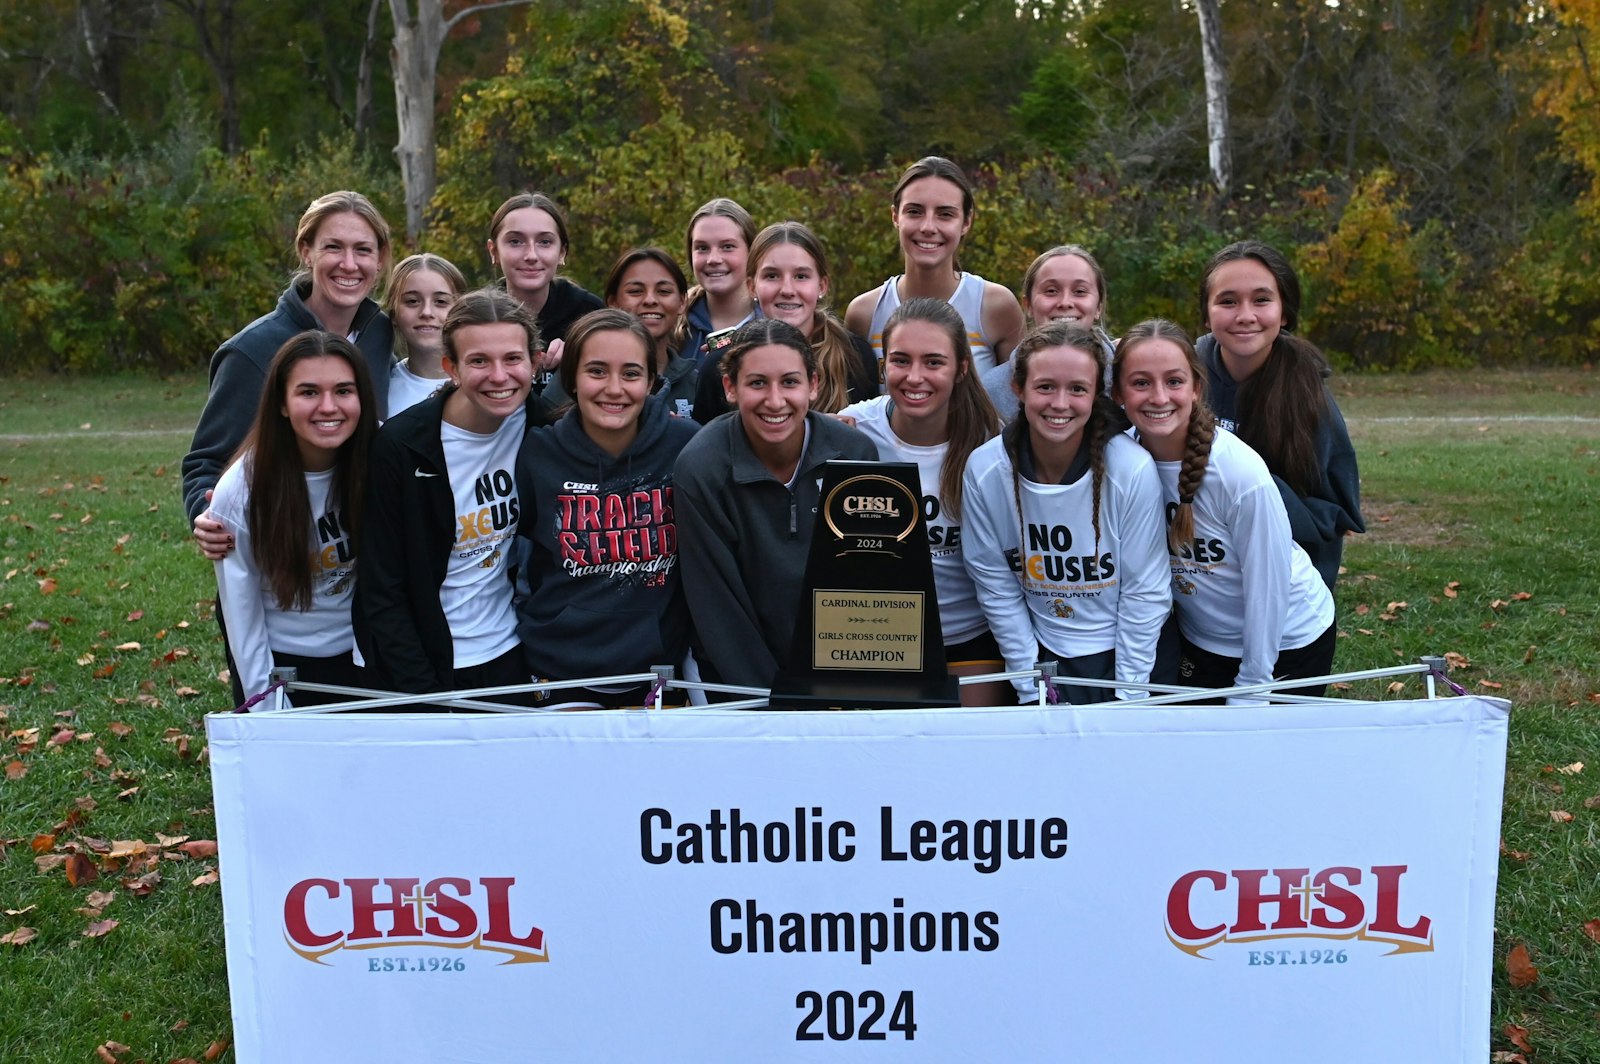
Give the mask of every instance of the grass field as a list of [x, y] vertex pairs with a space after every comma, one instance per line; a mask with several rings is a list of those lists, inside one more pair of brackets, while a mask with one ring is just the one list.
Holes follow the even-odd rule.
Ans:
[[[204, 396], [203, 379], [18, 380], [0, 403], [0, 877], [0, 1062], [231, 1059], [220, 898], [207, 841], [215, 839], [202, 716], [229, 704], [211, 610], [212, 573], [188, 541], [178, 491], [178, 465]], [[1337, 381], [1362, 466], [1368, 534], [1350, 541], [1339, 599], [1339, 667], [1362, 670], [1449, 652], [1458, 683], [1514, 701], [1496, 927], [1493, 1048], [1544, 1064], [1587, 1064], [1600, 1059], [1600, 569], [1600, 373], [1470, 372]], [[1513, 988], [1505, 962], [1518, 945], [1538, 970], [1536, 982]]]

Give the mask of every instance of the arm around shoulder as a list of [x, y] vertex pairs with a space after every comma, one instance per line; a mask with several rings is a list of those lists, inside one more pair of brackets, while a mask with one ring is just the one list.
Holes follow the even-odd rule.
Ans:
[[1025, 328], [1025, 320], [1021, 306], [1016, 297], [1010, 290], [995, 282], [989, 281], [985, 286], [982, 308], [984, 335], [989, 338], [997, 363], [1006, 361], [1021, 339]]

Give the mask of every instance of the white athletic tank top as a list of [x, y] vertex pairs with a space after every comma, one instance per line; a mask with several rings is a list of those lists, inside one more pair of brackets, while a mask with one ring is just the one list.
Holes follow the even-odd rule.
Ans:
[[[986, 280], [973, 274], [961, 272], [957, 288], [949, 302], [965, 322], [975, 365], [980, 374], [995, 364], [995, 356], [991, 345], [982, 330], [982, 306]], [[884, 282], [872, 315], [869, 338], [879, 364], [880, 382], [882, 378], [884, 353], [882, 343], [883, 330], [890, 317], [901, 303], [897, 287], [902, 275], [895, 275]]]

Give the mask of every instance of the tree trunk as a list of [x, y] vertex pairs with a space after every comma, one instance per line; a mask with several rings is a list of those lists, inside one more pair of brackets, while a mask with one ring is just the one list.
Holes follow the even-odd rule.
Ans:
[[398, 124], [397, 154], [404, 186], [408, 237], [416, 242], [425, 226], [425, 213], [435, 191], [436, 175], [435, 113], [437, 61], [443, 42], [450, 32], [461, 20], [491, 9], [525, 5], [532, 0], [494, 0], [462, 9], [447, 19], [443, 16], [441, 0], [416, 0], [415, 16], [411, 13], [409, 0], [389, 0], [394, 29], [391, 63], [394, 81]]
[[1199, 20], [1203, 55], [1208, 134], [1208, 157], [1213, 180], [1221, 194], [1226, 198], [1231, 188], [1232, 174], [1226, 68], [1223, 51], [1218, 0], [1195, 0]]
[[359, 142], [365, 146], [373, 123], [373, 93], [372, 84], [373, 56], [376, 46], [378, 18], [384, 0], [371, 0], [367, 17], [366, 34], [362, 47], [358, 68], [355, 96], [354, 128]]
[[410, 14], [408, 0], [390, 0], [394, 29], [391, 63], [393, 73], [398, 126], [397, 154], [404, 187], [407, 234], [414, 242], [423, 232], [425, 212], [436, 188], [435, 101], [437, 58], [442, 44], [445, 29], [440, 0], [417, 0], [415, 17]]

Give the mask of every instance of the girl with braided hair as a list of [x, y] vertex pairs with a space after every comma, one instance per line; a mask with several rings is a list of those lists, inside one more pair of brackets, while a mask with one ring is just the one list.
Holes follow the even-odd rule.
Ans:
[[[1283, 679], [1326, 675], [1331, 665], [1335, 641], [1333, 598], [1304, 550], [1294, 541], [1284, 503], [1263, 459], [1233, 434], [1217, 426], [1206, 401], [1206, 371], [1184, 331], [1169, 321], [1149, 320], [1129, 329], [1118, 344], [1114, 368], [1114, 398], [1124, 405], [1138, 441], [1155, 460], [1168, 515], [1167, 541], [1181, 645], [1180, 678], [1187, 685], [1209, 688], [1245, 686]], [[1321, 696], [1323, 686], [1294, 692]], [[1229, 702], [1260, 703], [1262, 698], [1243, 698]]]
[[[1022, 415], [1001, 434], [973, 451], [963, 478], [964, 559], [1009, 672], [1030, 669], [1040, 656], [1057, 658], [1059, 675], [1136, 685], [1149, 681], [1159, 630], [1170, 609], [1170, 582], [1163, 544], [1161, 488], [1151, 458], [1129, 438], [1115, 431], [1115, 409], [1102, 391], [1106, 354], [1092, 331], [1072, 322], [1043, 324], [1023, 338], [1012, 357], [1014, 390], [1020, 399]], [[1101, 702], [1105, 689], [1073, 686], [1066, 689], [1073, 703]], [[1012, 681], [1023, 702], [1037, 697], [1032, 678]], [[1118, 687], [1118, 698], [1140, 698], [1141, 687]]]

